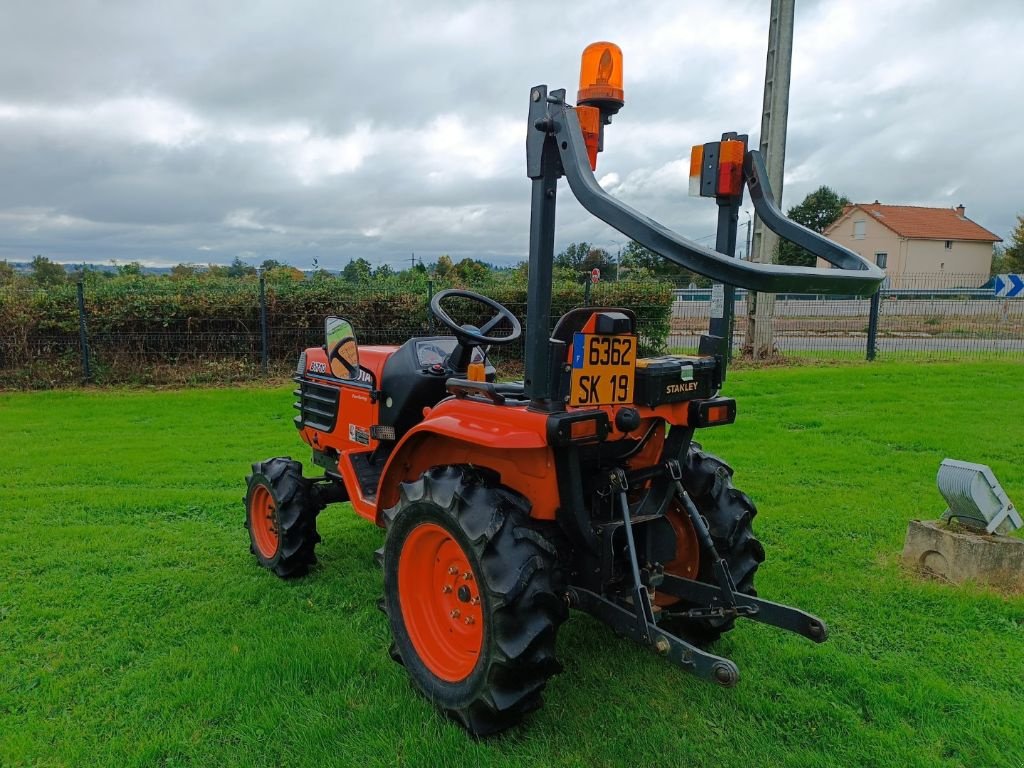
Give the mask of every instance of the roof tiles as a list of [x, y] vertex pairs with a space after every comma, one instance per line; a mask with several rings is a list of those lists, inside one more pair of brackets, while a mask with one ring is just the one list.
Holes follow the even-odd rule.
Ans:
[[[926, 239], [994, 242], [1001, 241], [1001, 238], [960, 214], [957, 209], [916, 207], [911, 206], [884, 205], [877, 203], [855, 204], [846, 209], [841, 219], [845, 219], [847, 213], [854, 209], [861, 209], [900, 236], [912, 239]], [[833, 229], [834, 225], [826, 230], [826, 234]]]

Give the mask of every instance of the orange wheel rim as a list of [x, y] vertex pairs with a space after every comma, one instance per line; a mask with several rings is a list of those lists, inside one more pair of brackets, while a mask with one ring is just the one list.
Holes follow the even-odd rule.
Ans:
[[483, 642], [483, 607], [478, 580], [463, 549], [445, 529], [434, 523], [421, 523], [410, 532], [401, 550], [398, 565], [398, 581], [399, 599], [404, 624], [416, 653], [430, 672], [442, 680], [453, 683], [462, 680], [471, 674], [479, 659]]
[[278, 550], [279, 538], [277, 523], [276, 506], [269, 489], [262, 485], [257, 485], [251, 495], [249, 505], [249, 514], [250, 526], [255, 544], [261, 555], [268, 559], [273, 557]]

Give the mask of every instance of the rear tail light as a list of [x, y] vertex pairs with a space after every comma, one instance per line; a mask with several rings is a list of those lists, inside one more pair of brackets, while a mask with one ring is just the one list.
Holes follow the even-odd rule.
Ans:
[[734, 423], [736, 416], [736, 401], [731, 398], [715, 398], [707, 400], [696, 400], [690, 402], [689, 426], [697, 428], [714, 426]]

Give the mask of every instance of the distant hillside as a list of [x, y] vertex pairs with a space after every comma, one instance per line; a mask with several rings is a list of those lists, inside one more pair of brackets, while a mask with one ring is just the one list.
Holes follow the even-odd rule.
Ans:
[[[84, 267], [91, 271], [101, 272], [106, 273], [117, 274], [118, 268], [109, 264], [93, 263], [76, 263], [72, 264], [61, 264], [67, 273], [75, 272]], [[25, 262], [9, 261], [8, 263], [16, 273], [25, 274], [29, 274], [32, 270], [31, 262]], [[142, 273], [148, 275], [168, 275], [171, 271], [171, 267], [154, 267], [142, 266]]]

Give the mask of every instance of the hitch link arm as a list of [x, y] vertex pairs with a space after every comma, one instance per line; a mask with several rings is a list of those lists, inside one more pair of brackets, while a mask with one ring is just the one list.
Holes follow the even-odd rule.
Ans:
[[619, 601], [611, 599], [579, 586], [571, 586], [567, 595], [572, 606], [589, 614], [611, 627], [615, 631], [637, 642], [651, 647], [658, 653], [697, 677], [724, 687], [733, 687], [739, 682], [739, 669], [733, 661], [702, 650], [657, 626], [648, 591], [641, 579], [627, 494], [628, 484], [625, 473], [619, 469], [611, 474], [609, 491], [615, 494], [621, 507], [623, 525], [626, 534], [633, 585], [631, 611]]
[[682, 476], [680, 464], [673, 459], [666, 462], [666, 468], [676, 487], [676, 495], [686, 510], [702, 551], [712, 563], [712, 569], [720, 590], [713, 601], [716, 605], [692, 610], [688, 614], [695, 618], [703, 616], [716, 616], [726, 613], [733, 615], [746, 615], [756, 612], [756, 608], [752, 609], [748, 606], [738, 606], [735, 597], [735, 586], [727, 562], [718, 553], [705, 521], [684, 488], [681, 481]]
[[665, 573], [660, 587], [662, 591], [698, 605], [709, 606], [671, 614], [687, 618], [730, 616], [741, 616], [799, 634], [819, 643], [827, 639], [828, 629], [822, 620], [801, 610], [737, 592], [726, 561], [719, 556], [704, 520], [683, 487], [681, 481], [681, 469], [677, 461], [669, 460], [665, 467], [676, 484], [678, 496], [687, 511], [703, 550], [711, 557], [718, 586]]
[[616, 492], [621, 508], [624, 528], [627, 540], [627, 545], [633, 582], [633, 599], [636, 616], [637, 627], [640, 637], [644, 641], [651, 641], [648, 629], [654, 622], [653, 609], [647, 587], [642, 583], [632, 527], [632, 523], [627, 495], [628, 483], [625, 472], [621, 469], [616, 469], [611, 476], [611, 487]]

